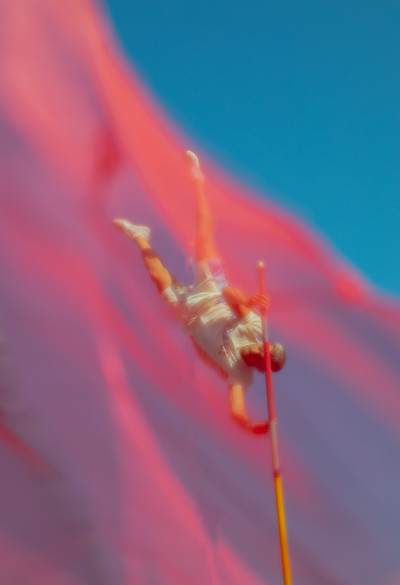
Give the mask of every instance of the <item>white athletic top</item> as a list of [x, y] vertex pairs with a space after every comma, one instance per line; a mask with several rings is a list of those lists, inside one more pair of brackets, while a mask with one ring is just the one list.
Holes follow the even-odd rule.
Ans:
[[[203, 304], [194, 323], [188, 325], [187, 332], [191, 337], [196, 349], [202, 360], [212, 367], [231, 384], [240, 384], [244, 390], [253, 383], [253, 368], [248, 367], [241, 357], [240, 352], [243, 347], [262, 342], [262, 329], [261, 318], [251, 310], [243, 319], [238, 319], [218, 293], [214, 295], [207, 294], [207, 308]], [[190, 308], [191, 302], [191, 295], [186, 300]]]
[[[199, 355], [205, 363], [213, 368], [230, 384], [240, 384], [244, 390], [253, 382], [253, 368], [248, 367], [240, 356], [240, 352], [243, 347], [262, 342], [262, 328], [261, 319], [255, 312], [251, 311], [242, 319], [238, 319], [223, 298], [217, 280], [210, 266], [212, 261], [203, 260], [197, 263], [195, 268], [196, 274], [196, 282], [194, 286], [183, 289], [178, 285], [174, 284], [163, 291], [162, 295], [180, 320], [183, 330], [190, 336]], [[215, 266], [217, 270], [222, 270], [219, 266]]]

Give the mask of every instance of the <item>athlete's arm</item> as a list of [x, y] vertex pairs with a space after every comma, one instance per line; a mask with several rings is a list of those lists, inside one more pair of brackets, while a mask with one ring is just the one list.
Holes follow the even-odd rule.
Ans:
[[266, 434], [269, 429], [268, 421], [250, 422], [245, 408], [244, 391], [240, 384], [231, 384], [228, 389], [228, 403], [231, 417], [241, 428], [255, 434]]
[[250, 312], [250, 308], [260, 306], [268, 309], [269, 305], [269, 299], [262, 293], [257, 293], [249, 297], [240, 289], [228, 285], [221, 290], [225, 301], [239, 319], [243, 318]]

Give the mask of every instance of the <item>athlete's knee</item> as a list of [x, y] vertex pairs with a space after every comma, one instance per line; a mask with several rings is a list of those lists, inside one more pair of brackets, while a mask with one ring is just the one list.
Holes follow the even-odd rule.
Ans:
[[166, 288], [172, 284], [172, 278], [169, 272], [166, 268], [160, 256], [151, 249], [143, 250], [143, 257], [150, 277], [157, 287], [161, 292]]
[[215, 243], [213, 238], [211, 232], [201, 232], [197, 235], [196, 242], [196, 256], [199, 261], [199, 259], [212, 258], [217, 257], [217, 253]]
[[150, 267], [149, 271], [150, 277], [154, 284], [156, 285], [158, 292], [162, 292], [172, 284], [172, 278], [170, 274], [167, 269], [165, 269], [162, 265], [158, 265]]
[[150, 276], [152, 280], [156, 280], [160, 278], [166, 271], [165, 267], [163, 265], [159, 260], [155, 258], [148, 263], [148, 269]]
[[197, 223], [197, 230], [198, 236], [203, 237], [208, 237], [212, 234], [214, 226], [214, 221], [212, 215], [209, 213], [203, 213]]

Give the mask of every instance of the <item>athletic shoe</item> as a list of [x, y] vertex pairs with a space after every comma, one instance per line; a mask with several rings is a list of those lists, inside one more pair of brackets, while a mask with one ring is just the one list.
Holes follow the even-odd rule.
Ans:
[[121, 232], [131, 239], [135, 240], [138, 236], [142, 236], [148, 241], [150, 237], [150, 228], [146, 226], [141, 226], [132, 224], [128, 219], [118, 218], [113, 220], [112, 224]]
[[185, 151], [184, 158], [188, 167], [190, 175], [192, 180], [204, 182], [204, 177], [201, 171], [200, 166], [199, 160], [196, 154], [191, 151]]

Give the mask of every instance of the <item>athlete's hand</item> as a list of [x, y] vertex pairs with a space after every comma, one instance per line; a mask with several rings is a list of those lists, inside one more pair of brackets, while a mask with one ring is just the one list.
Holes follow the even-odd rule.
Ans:
[[247, 427], [247, 431], [248, 430], [254, 434], [259, 435], [268, 434], [269, 430], [269, 425], [268, 421], [258, 421], [260, 422], [248, 423]]
[[257, 293], [247, 298], [245, 303], [247, 307], [259, 307], [263, 308], [267, 310], [270, 308], [270, 300], [265, 294], [261, 293]]
[[231, 414], [234, 421], [244, 430], [252, 433], [258, 435], [266, 435], [269, 431], [269, 425], [268, 421], [264, 421], [252, 422], [246, 416], [242, 416]]

